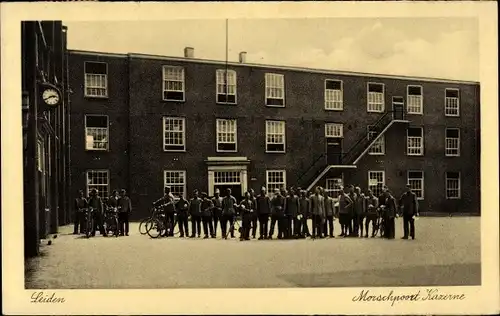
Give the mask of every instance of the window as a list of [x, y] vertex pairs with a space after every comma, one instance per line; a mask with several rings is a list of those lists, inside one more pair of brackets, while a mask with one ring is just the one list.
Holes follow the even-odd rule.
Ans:
[[109, 170], [87, 170], [87, 195], [88, 197], [92, 189], [96, 189], [100, 197], [105, 198], [109, 196]]
[[325, 110], [343, 110], [343, 82], [339, 80], [330, 80], [326, 79], [325, 82]]
[[164, 151], [185, 151], [185, 118], [173, 117], [164, 117], [163, 119], [164, 133], [163, 131], [164, 141]]
[[285, 152], [285, 121], [266, 121], [266, 152], [283, 153]]
[[460, 173], [458, 172], [446, 172], [446, 198], [449, 199], [460, 199], [461, 193]]
[[[370, 147], [368, 151], [369, 156], [370, 155], [384, 155], [385, 153], [385, 135], [381, 135]], [[370, 141], [377, 137], [378, 134], [379, 133], [373, 130], [373, 126], [368, 126], [368, 134], [367, 136], [369, 141]]]
[[275, 189], [281, 189], [286, 187], [286, 171], [284, 170], [268, 170], [267, 172], [266, 170], [267, 188], [267, 192], [272, 193], [273, 193]]
[[266, 100], [266, 106], [285, 107], [284, 98], [284, 75], [270, 73], [266, 73], [265, 76]]
[[86, 115], [85, 118], [86, 147], [86, 150], [97, 150], [104, 151], [108, 150], [109, 127], [108, 122], [108, 117], [104, 115]]
[[326, 180], [325, 191], [327, 191], [333, 198], [337, 198], [340, 190], [343, 185], [343, 178], [329, 178], [327, 179]]
[[423, 133], [423, 128], [422, 128], [416, 127], [418, 128], [408, 128], [407, 131], [407, 155], [412, 156], [420, 156], [424, 154]]
[[423, 98], [422, 87], [420, 86], [408, 86], [407, 105], [407, 113], [410, 114], [423, 114]]
[[407, 178], [408, 176], [408, 184], [413, 192], [416, 194], [417, 199], [423, 199], [424, 197], [424, 175], [422, 171], [408, 171]]
[[368, 189], [372, 191], [374, 195], [378, 197], [382, 192], [382, 190], [385, 184], [385, 172], [383, 171], [369, 171], [368, 174]]
[[214, 174], [214, 184], [217, 185], [236, 185], [241, 184], [241, 172], [239, 171], [215, 171]]
[[368, 83], [368, 100], [367, 111], [370, 112], [384, 112], [385, 107], [384, 104], [385, 103], [384, 98], [384, 85], [379, 83]]
[[168, 101], [185, 101], [184, 90], [184, 83], [185, 79], [184, 68], [175, 66], [163, 66], [163, 100]]
[[85, 97], [96, 97], [105, 98], [108, 96], [107, 85], [107, 64], [102, 62], [84, 62], [85, 82]]
[[342, 138], [343, 136], [343, 124], [333, 123], [326, 123], [325, 126], [325, 137], [332, 138]]
[[217, 119], [216, 123], [217, 125], [217, 152], [237, 152], [237, 125], [236, 120], [232, 119]]
[[460, 156], [460, 130], [457, 128], [447, 128], [446, 131], [445, 144], [446, 142], [445, 149], [445, 155], [448, 156]]
[[459, 116], [460, 103], [459, 102], [459, 90], [457, 89], [445, 89], [445, 115], [448, 116]]
[[168, 186], [171, 188], [171, 193], [177, 198], [182, 197], [186, 198], [186, 171], [182, 171], [164, 170], [164, 188]]
[[232, 70], [228, 70], [226, 76], [226, 70], [216, 70], [216, 78], [217, 84], [216, 82], [217, 103], [236, 104], [236, 92], [237, 88], [236, 81], [236, 72]]

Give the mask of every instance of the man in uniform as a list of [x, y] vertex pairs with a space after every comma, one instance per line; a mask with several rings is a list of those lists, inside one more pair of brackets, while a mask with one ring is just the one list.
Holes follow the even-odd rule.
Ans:
[[[388, 187], [384, 185], [382, 188], [382, 191], [378, 198], [379, 204], [379, 213], [380, 220], [384, 222], [384, 226], [385, 224], [386, 217], [385, 214], [385, 206], [387, 197], [386, 196], [385, 192], [388, 191]], [[381, 230], [381, 236], [384, 237], [386, 229], [385, 230], [386, 226], [382, 227], [381, 223], [379, 223], [380, 228], [383, 228], [383, 230]]]
[[271, 239], [273, 238], [274, 230], [276, 223], [278, 224], [278, 239], [283, 239], [284, 235], [284, 212], [286, 201], [285, 197], [284, 197], [279, 189], [275, 189], [275, 196], [271, 200], [271, 223], [268, 238]]
[[131, 200], [130, 199], [127, 195], [125, 189], [121, 189], [120, 196], [118, 202], [117, 200], [117, 205], [119, 213], [119, 221], [120, 233], [123, 237], [123, 235], [129, 236], [129, 216], [132, 210]]
[[268, 239], [268, 228], [269, 216], [271, 212], [271, 199], [267, 196], [265, 187], [262, 187], [259, 195], [256, 200], [256, 211], [259, 221], [259, 231], [260, 235], [259, 240]]
[[223, 199], [220, 195], [220, 190], [216, 188], [215, 193], [215, 194], [212, 200], [212, 202], [214, 206], [213, 211], [214, 231], [214, 239], [217, 235], [218, 222], [219, 223], [221, 223], [222, 219], [222, 203]]
[[325, 219], [323, 227], [323, 233], [324, 237], [328, 237], [334, 238], [334, 224], [335, 206], [335, 202], [333, 198], [329, 196], [328, 192], [325, 190], [323, 190], [323, 194], [325, 206]]
[[355, 189], [356, 199], [354, 206], [354, 232], [356, 237], [363, 237], [363, 224], [365, 209], [365, 197], [360, 188], [356, 187]]
[[75, 200], [74, 226], [74, 230], [73, 234], [78, 234], [78, 232], [82, 233], [84, 232], [83, 213], [87, 207], [88, 203], [87, 199], [85, 199], [83, 190], [79, 190], [79, 195]]
[[92, 236], [95, 236], [96, 230], [99, 229], [101, 235], [105, 237], [107, 237], [107, 235], [103, 224], [104, 216], [103, 212], [104, 212], [103, 202], [96, 189], [92, 189], [88, 202], [88, 206], [93, 209], [93, 211], [92, 215], [94, 219], [94, 225], [92, 233]]
[[162, 207], [163, 212], [165, 213], [164, 223], [166, 230], [164, 236], [173, 235], [174, 215], [175, 212], [174, 197], [169, 186], [166, 186], [164, 190], [164, 196], [159, 199], [152, 204], [156, 207]]
[[384, 203], [385, 207], [385, 232], [384, 234], [385, 238], [390, 239], [394, 239], [395, 237], [395, 226], [396, 208], [397, 208], [395, 199], [392, 195], [389, 190], [384, 191], [385, 199]]
[[195, 238], [196, 236], [201, 237], [201, 214], [202, 216], [201, 208], [201, 204], [202, 200], [199, 198], [198, 193], [199, 195], [198, 190], [194, 190], [193, 193], [193, 198], [190, 200], [189, 205], [189, 214], [191, 217], [191, 230], [192, 230], [190, 238]]
[[348, 215], [347, 227], [348, 231], [348, 237], [354, 237], [356, 232], [355, 231], [355, 225], [356, 227], [355, 220], [355, 212], [356, 212], [355, 208], [356, 204], [357, 196], [354, 190], [354, 186], [350, 184], [347, 188], [347, 192], [346, 192], [352, 202], [351, 206], [347, 209], [349, 210]]
[[418, 203], [417, 199], [416, 194], [412, 192], [411, 188], [408, 184], [407, 190], [401, 197], [399, 201], [399, 206], [402, 210], [403, 215], [404, 235], [401, 239], [406, 239], [410, 236], [415, 240], [415, 235], [414, 216], [418, 216]]
[[110, 207], [114, 208], [118, 207], [118, 201], [120, 197], [118, 192], [117, 190], [113, 190], [112, 194], [107, 201], [107, 205]]
[[301, 194], [299, 200], [299, 220], [297, 221], [298, 225], [297, 230], [298, 233], [300, 238], [310, 237], [310, 234], [308, 226], [308, 220], [311, 216], [311, 207], [309, 198], [307, 197], [306, 190], [301, 190], [300, 193]]
[[[237, 202], [235, 197], [231, 195], [232, 191], [229, 187], [226, 191], [226, 195], [223, 199], [222, 204], [222, 220], [221, 225], [223, 238], [226, 239], [228, 234], [227, 229], [230, 228], [231, 238], [235, 238], [234, 233], [234, 227], [233, 225], [235, 220], [236, 214], [236, 208], [238, 207]], [[227, 226], [229, 222], [229, 227]]]
[[345, 192], [343, 188], [340, 188], [338, 199], [339, 199], [339, 221], [341, 225], [341, 234], [338, 236], [344, 237], [348, 237], [349, 235], [349, 230], [350, 216], [349, 212], [353, 205], [353, 202], [349, 196]]
[[202, 218], [204, 235], [204, 239], [208, 239], [210, 234], [211, 238], [215, 238], [213, 225], [212, 220], [213, 215], [212, 213], [213, 207], [213, 203], [208, 197], [207, 193], [203, 192], [202, 193], [202, 199], [201, 206]]
[[372, 224], [372, 233], [371, 238], [375, 237], [375, 227], [377, 219], [377, 211], [379, 203], [378, 199], [375, 195], [374, 197], [372, 190], [368, 190], [368, 194], [366, 198], [366, 206], [367, 204], [365, 216], [366, 218], [366, 224], [365, 222], [366, 232], [365, 237], [368, 237], [370, 221]]
[[180, 234], [180, 238], [186, 237], [189, 236], [188, 218], [189, 216], [188, 212], [189, 210], [189, 205], [188, 201], [186, 201], [182, 195], [181, 195], [179, 199], [175, 205], [177, 213], [177, 220], [179, 227]]
[[251, 214], [251, 224], [252, 230], [251, 228], [252, 234], [252, 239], [255, 239], [256, 237], [257, 226], [258, 220], [258, 216], [256, 210], [256, 206], [257, 200], [255, 195], [255, 191], [252, 189], [249, 190], [250, 195], [250, 199], [252, 200], [254, 206], [254, 210]]
[[298, 226], [297, 223], [297, 218], [299, 210], [299, 199], [295, 192], [295, 191], [292, 187], [289, 191], [289, 195], [287, 196], [285, 206], [286, 206], [285, 211], [286, 220], [285, 233], [285, 238], [287, 239], [298, 238], [299, 232], [294, 229]]
[[323, 223], [325, 216], [325, 205], [324, 198], [321, 194], [321, 188], [316, 186], [315, 194], [311, 196], [310, 200], [311, 202], [311, 210], [313, 226], [312, 234], [312, 238], [315, 239], [316, 237], [323, 238]]
[[249, 235], [250, 237], [250, 227], [252, 219], [253, 214], [255, 210], [254, 202], [249, 191], [245, 193], [245, 197], [243, 200], [240, 204], [242, 223], [242, 227], [240, 235], [240, 241], [249, 240], [250, 240]]

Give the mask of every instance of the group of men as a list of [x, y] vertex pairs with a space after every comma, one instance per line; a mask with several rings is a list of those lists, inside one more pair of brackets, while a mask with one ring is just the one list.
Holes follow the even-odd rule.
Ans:
[[[234, 229], [237, 214], [241, 216], [240, 240], [248, 240], [255, 237], [259, 226], [259, 240], [273, 238], [277, 225], [277, 239], [319, 238], [334, 237], [334, 222], [337, 217], [341, 228], [340, 237], [368, 237], [370, 224], [372, 228], [371, 237], [375, 237], [381, 219], [384, 223], [384, 230], [381, 235], [388, 239], [395, 239], [395, 218], [402, 212], [404, 223], [404, 239], [415, 238], [414, 217], [418, 215], [418, 205], [416, 196], [408, 185], [406, 191], [397, 202], [388, 188], [384, 187], [380, 196], [376, 197], [370, 189], [365, 196], [359, 188], [351, 185], [340, 189], [336, 198], [321, 187], [316, 188], [314, 194], [309, 194], [304, 190], [292, 188], [288, 190], [276, 189], [273, 195], [268, 195], [264, 186], [258, 196], [251, 188], [239, 203], [232, 194], [231, 189], [227, 189], [224, 198], [217, 189], [213, 198], [209, 198], [205, 192], [194, 191], [192, 198], [188, 201], [182, 197], [176, 201], [169, 187], [165, 188], [165, 195], [152, 204], [156, 207], [161, 208], [165, 211], [166, 236], [173, 236], [174, 226], [179, 225], [180, 237], [201, 237], [202, 232], [205, 238], [216, 238], [218, 225], [220, 224], [223, 239], [234, 238]], [[310, 231], [307, 222], [308, 218], [312, 220], [312, 231]], [[189, 217], [191, 221], [191, 235], [189, 235]], [[173, 219], [177, 213], [177, 220]]]
[[79, 190], [79, 195], [75, 200], [75, 213], [74, 230], [73, 234], [84, 233], [86, 228], [84, 223], [85, 217], [85, 212], [92, 208], [93, 225], [91, 235], [95, 236], [97, 229], [103, 237], [107, 237], [107, 233], [104, 224], [108, 212], [118, 212], [118, 229], [121, 236], [129, 236], [129, 215], [132, 210], [131, 200], [127, 195], [126, 189], [122, 189], [119, 195], [117, 190], [114, 190], [109, 198], [103, 201], [96, 189], [91, 189], [88, 199], [85, 197], [83, 190]]

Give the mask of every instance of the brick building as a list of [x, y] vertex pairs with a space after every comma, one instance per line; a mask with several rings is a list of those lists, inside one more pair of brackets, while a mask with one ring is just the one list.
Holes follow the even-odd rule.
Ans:
[[61, 21], [29, 21], [21, 23], [22, 35], [21, 41], [22, 53], [22, 95], [23, 149], [24, 205], [24, 232], [25, 256], [29, 257], [39, 254], [40, 239], [46, 238], [48, 234], [56, 233], [60, 225], [68, 224], [71, 220], [69, 187], [70, 183], [69, 171], [69, 94], [67, 64], [67, 30]]
[[370, 188], [378, 192], [386, 183], [397, 196], [409, 182], [419, 197], [421, 212], [465, 212], [479, 214], [479, 156], [480, 150], [479, 83], [461, 81], [332, 71], [313, 69], [252, 64], [246, 62], [244, 52], [239, 54], [239, 63], [196, 59], [192, 48], [186, 48], [182, 58], [133, 54], [116, 54], [80, 51], [71, 51], [70, 64], [72, 95], [71, 120], [72, 189], [97, 187], [105, 196], [113, 189], [125, 188], [129, 190], [138, 217], [145, 215], [151, 202], [161, 196], [165, 185], [171, 186], [175, 194], [189, 197], [194, 188], [213, 194], [215, 188], [231, 187], [236, 196], [250, 187], [257, 191], [262, 185], [270, 189], [282, 186], [297, 186], [310, 189], [318, 184], [334, 192], [342, 183], [359, 185], [363, 190]]

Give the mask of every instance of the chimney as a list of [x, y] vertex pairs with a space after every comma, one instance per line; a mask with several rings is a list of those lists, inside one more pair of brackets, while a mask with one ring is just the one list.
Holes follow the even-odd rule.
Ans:
[[247, 52], [240, 52], [239, 55], [239, 62], [242, 63], [246, 63], [246, 56]]
[[184, 57], [187, 58], [194, 58], [194, 48], [190, 47], [185, 47], [184, 52]]

